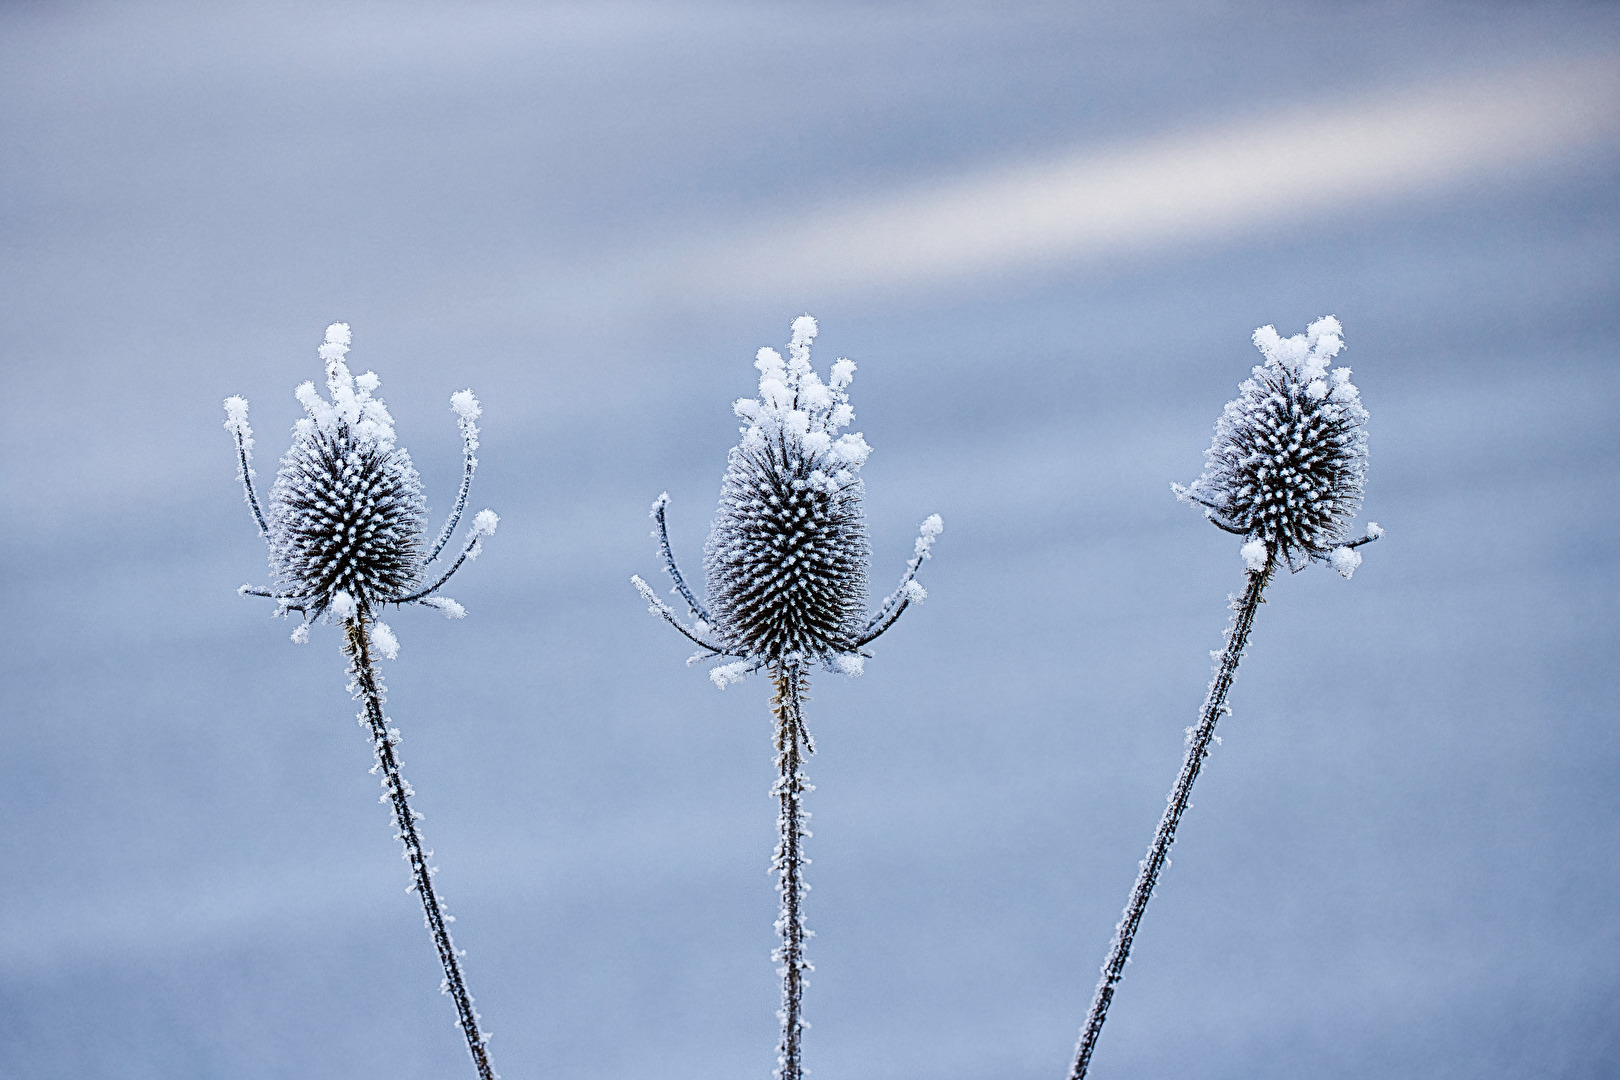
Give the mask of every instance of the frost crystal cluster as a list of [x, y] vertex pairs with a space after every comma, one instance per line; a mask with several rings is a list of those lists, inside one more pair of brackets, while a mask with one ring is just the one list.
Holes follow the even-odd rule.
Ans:
[[[294, 641], [307, 641], [309, 621], [324, 616], [368, 618], [385, 604], [425, 603], [457, 618], [465, 612], [455, 601], [433, 595], [464, 562], [478, 556], [482, 537], [493, 532], [498, 518], [488, 509], [477, 515], [467, 543], [453, 567], [429, 587], [423, 587], [430, 563], [438, 558], [460, 519], [477, 460], [479, 403], [469, 390], [456, 393], [450, 399], [463, 435], [464, 472], [457, 503], [437, 540], [429, 547], [424, 534], [426, 508], [419, 477], [406, 450], [396, 444], [393, 421], [383, 401], [373, 395], [381, 380], [372, 371], [354, 377], [346, 363], [351, 337], [347, 324], [333, 324], [318, 352], [325, 364], [328, 397], [323, 398], [312, 383], [303, 383], [295, 392], [307, 415], [294, 425], [292, 446], [282, 459], [266, 508], [262, 511], [252, 483], [251, 452], [253, 444], [246, 401], [238, 396], [226, 400], [226, 427], [236, 439], [245, 494], [268, 544], [274, 591], [244, 586], [242, 592], [276, 598], [282, 609], [302, 612], [305, 622], [294, 633]], [[389, 657], [398, 647], [386, 624], [376, 623], [372, 634], [381, 652]]]
[[1202, 476], [1189, 486], [1172, 485], [1179, 498], [1202, 505], [1208, 518], [1220, 528], [1249, 538], [1241, 551], [1247, 568], [1258, 573], [1274, 558], [1297, 571], [1313, 559], [1325, 561], [1347, 578], [1361, 561], [1354, 547], [1381, 534], [1374, 523], [1364, 538], [1347, 543], [1349, 527], [1360, 506], [1367, 466], [1366, 414], [1348, 367], [1329, 368], [1344, 345], [1341, 324], [1331, 315], [1312, 323], [1304, 334], [1282, 339], [1272, 325], [1259, 328], [1252, 337], [1265, 359], [1241, 385], [1239, 396], [1227, 404], [1217, 424]]
[[754, 365], [760, 372], [758, 397], [735, 401], [734, 413], [745, 422], [739, 443], [729, 454], [717, 514], [704, 550], [708, 608], [690, 592], [675, 564], [663, 519], [668, 495], [660, 496], [652, 511], [668, 572], [697, 622], [687, 628], [640, 577], [632, 578], [655, 614], [665, 618], [712, 655], [737, 658], [713, 671], [712, 678], [721, 688], [752, 671], [786, 661], [819, 662], [842, 674], [859, 675], [865, 660], [861, 648], [889, 628], [908, 605], [927, 596], [914, 577], [944, 525], [937, 514], [926, 519], [900, 586], [869, 616], [866, 609], [870, 549], [863, 514], [864, 485], [858, 473], [871, 451], [860, 433], [841, 433], [855, 418], [847, 392], [857, 366], [843, 357], [833, 363], [825, 383], [811, 365], [810, 348], [817, 332], [816, 320], [806, 314], [793, 321], [787, 359], [773, 348], [760, 348]]

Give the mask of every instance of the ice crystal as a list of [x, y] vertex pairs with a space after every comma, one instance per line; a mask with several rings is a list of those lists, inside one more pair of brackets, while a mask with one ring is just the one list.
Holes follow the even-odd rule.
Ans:
[[[245, 593], [275, 597], [282, 611], [302, 612], [306, 625], [294, 632], [294, 642], [308, 641], [307, 622], [328, 615], [339, 618], [370, 617], [385, 604], [427, 603], [456, 618], [465, 613], [458, 603], [434, 594], [466, 560], [477, 557], [483, 536], [493, 533], [497, 517], [487, 509], [478, 515], [461, 555], [443, 576], [424, 588], [430, 563], [437, 559], [461, 517], [476, 464], [478, 402], [469, 390], [458, 391], [450, 400], [463, 436], [464, 476], [455, 506], [436, 542], [429, 547], [424, 536], [426, 508], [419, 477], [406, 450], [397, 445], [393, 421], [384, 402], [373, 394], [381, 382], [373, 371], [354, 376], [346, 363], [351, 338], [347, 324], [330, 325], [318, 352], [326, 368], [326, 398], [308, 381], [294, 392], [307, 414], [294, 425], [292, 445], [283, 458], [263, 512], [254, 489], [251, 456], [253, 441], [245, 399], [227, 398], [225, 426], [235, 438], [245, 495], [267, 540], [275, 590], [242, 587]], [[391, 632], [381, 627], [378, 651], [386, 656], [398, 649]]]
[[1360, 506], [1367, 466], [1366, 413], [1348, 367], [1329, 368], [1344, 345], [1341, 324], [1329, 315], [1312, 323], [1304, 334], [1282, 339], [1272, 325], [1259, 328], [1252, 337], [1265, 359], [1243, 383], [1218, 420], [1203, 474], [1189, 486], [1172, 485], [1179, 497], [1203, 506], [1207, 517], [1220, 528], [1249, 538], [1242, 551], [1246, 567], [1258, 573], [1273, 558], [1296, 570], [1312, 559], [1326, 561], [1347, 578], [1361, 559], [1351, 549], [1370, 538], [1347, 542], [1349, 527]]

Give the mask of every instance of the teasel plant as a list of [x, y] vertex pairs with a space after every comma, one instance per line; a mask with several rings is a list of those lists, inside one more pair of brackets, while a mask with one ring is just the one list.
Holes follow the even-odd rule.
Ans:
[[805, 840], [810, 837], [803, 800], [811, 789], [801, 766], [816, 747], [803, 719], [810, 672], [816, 665], [845, 676], [861, 675], [869, 646], [927, 594], [915, 577], [944, 526], [938, 514], [925, 519], [897, 588], [869, 613], [866, 604], [870, 550], [863, 512], [864, 485], [859, 473], [871, 450], [860, 433], [839, 433], [854, 420], [847, 392], [857, 366], [846, 358], [835, 361], [825, 383], [811, 365], [810, 349], [818, 324], [807, 314], [793, 321], [787, 360], [771, 347], [759, 350], [754, 366], [760, 371], [758, 398], [736, 400], [733, 411], [744, 423], [739, 444], [730, 451], [716, 515], [703, 553], [708, 605], [701, 602], [683, 578], [670, 545], [666, 523], [667, 492], [652, 504], [653, 531], [673, 586], [691, 621], [685, 621], [639, 574], [630, 579], [655, 615], [667, 622], [699, 648], [687, 663], [723, 659], [709, 674], [720, 690], [762, 670], [772, 679], [776, 780], [770, 794], [778, 803], [779, 836], [771, 864], [780, 898], [775, 959], [782, 981], [777, 1078], [801, 1080], [804, 992], [811, 966], [805, 955]]
[[358, 719], [369, 735], [391, 817], [445, 975], [441, 991], [450, 996], [480, 1080], [495, 1080], [486, 1042], [449, 928], [454, 919], [432, 883], [436, 873], [408, 798], [415, 792], [402, 776], [398, 751], [400, 733], [385, 713], [386, 691], [378, 658], [395, 660], [399, 641], [380, 616], [388, 606], [424, 605], [456, 620], [465, 616], [465, 608], [439, 591], [462, 566], [480, 554], [483, 538], [494, 533], [499, 518], [487, 508], [476, 515], [454, 560], [440, 567], [464, 512], [477, 460], [481, 406], [469, 389], [450, 397], [464, 443], [461, 485], [446, 522], [430, 544], [425, 535], [426, 506], [419, 476], [406, 449], [397, 445], [393, 421], [383, 401], [373, 395], [380, 381], [373, 371], [354, 376], [345, 362], [352, 336], [348, 324], [332, 324], [318, 352], [325, 365], [327, 399], [308, 381], [294, 392], [307, 414], [295, 423], [291, 447], [282, 459], [266, 504], [256, 492], [247, 401], [238, 396], [225, 399], [226, 425], [236, 444], [239, 480], [260, 534], [268, 544], [273, 587], [241, 586], [238, 593], [273, 599], [277, 616], [301, 615], [291, 641], [304, 645], [317, 620], [337, 624], [348, 665], [349, 691], [362, 704]]
[[1350, 533], [1361, 504], [1367, 468], [1366, 413], [1348, 367], [1329, 367], [1344, 346], [1342, 326], [1329, 315], [1311, 323], [1304, 334], [1282, 339], [1273, 326], [1258, 328], [1252, 339], [1264, 358], [1219, 417], [1201, 476], [1190, 485], [1171, 485], [1177, 498], [1198, 507], [1215, 527], [1245, 539], [1239, 551], [1246, 571], [1243, 592], [1229, 601], [1233, 613], [1198, 722], [1187, 730], [1184, 760], [1110, 946], [1075, 1052], [1069, 1080], [1083, 1080], [1148, 901], [1151, 897], [1221, 716], [1231, 713], [1226, 701], [1263, 595], [1279, 566], [1297, 572], [1313, 562], [1326, 564], [1348, 580], [1363, 559], [1357, 549], [1383, 536], [1383, 529], [1371, 522], [1358, 538]]

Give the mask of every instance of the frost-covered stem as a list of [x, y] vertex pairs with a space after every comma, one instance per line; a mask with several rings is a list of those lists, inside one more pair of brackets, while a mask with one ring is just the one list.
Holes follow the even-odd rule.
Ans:
[[396, 737], [389, 730], [378, 673], [371, 658], [365, 616], [344, 619], [345, 643], [356, 696], [364, 701], [363, 720], [371, 734], [378, 766], [384, 772], [384, 786], [406, 855], [412, 867], [415, 888], [422, 901], [427, 924], [433, 936], [445, 974], [445, 991], [453, 997], [458, 1014], [458, 1025], [463, 1031], [480, 1080], [495, 1080], [496, 1076], [489, 1062], [485, 1037], [478, 1030], [478, 1016], [464, 981], [456, 951], [448, 929], [446, 912], [432, 885], [432, 872], [407, 799], [410, 789], [402, 777], [395, 749]]
[[1232, 622], [1197, 725], [1189, 732], [1184, 762], [1146, 857], [1140, 865], [1139, 873], [1116, 931], [1077, 1047], [1070, 1080], [1084, 1079], [1117, 984], [1121, 980], [1138, 926], [1166, 859], [1221, 714], [1227, 711], [1226, 698], [1242, 656], [1256, 612], [1277, 561], [1273, 557], [1262, 570], [1248, 572], [1246, 590], [1233, 606]]
[[779, 1080], [802, 1080], [802, 991], [810, 964], [804, 959], [805, 928], [801, 902], [807, 889], [803, 877], [804, 858], [801, 841], [808, 836], [802, 804], [803, 794], [811, 788], [800, 769], [804, 753], [814, 750], [803, 723], [802, 706], [807, 681], [801, 664], [795, 660], [779, 661], [775, 671], [776, 693], [771, 702], [776, 720], [775, 746], [777, 751], [778, 778], [771, 793], [779, 800], [779, 839], [772, 865], [777, 872], [780, 909], [776, 927], [781, 943], [773, 953], [783, 980], [781, 1008], [778, 1015], [782, 1025], [776, 1074]]

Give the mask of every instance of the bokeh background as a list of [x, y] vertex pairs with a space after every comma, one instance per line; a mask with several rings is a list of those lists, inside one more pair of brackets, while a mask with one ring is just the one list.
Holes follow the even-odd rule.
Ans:
[[264, 554], [236, 485], [220, 399], [248, 396], [268, 478], [327, 322], [353, 324], [355, 370], [373, 369], [441, 514], [460, 465], [449, 393], [471, 385], [487, 408], [474, 504], [501, 512], [500, 532], [451, 590], [470, 618], [401, 613], [390, 703], [500, 1072], [523, 1077], [765, 1077], [775, 1062], [771, 752], [765, 683], [717, 692], [627, 584], [659, 570], [645, 511], [667, 488], [676, 547], [694, 575], [753, 354], [807, 310], [822, 321], [817, 360], [855, 359], [857, 426], [877, 450], [865, 470], [878, 588], [898, 574], [923, 516], [944, 515], [926, 605], [908, 613], [858, 679], [816, 681], [808, 1063], [818, 1078], [1035, 1080], [1063, 1076], [1109, 936], [1178, 764], [1241, 569], [1236, 543], [1172, 500], [1167, 483], [1196, 476], [1214, 417], [1256, 358], [1249, 333], [1337, 314], [1372, 421], [1367, 516], [1389, 529], [1350, 583], [1318, 567], [1276, 585], [1094, 1062], [1095, 1077], [1608, 1077], [1620, 1074], [1620, 743], [1615, 739], [1620, 453], [1620, 11], [1613, 3], [1234, 3], [6, 4], [0, 11], [0, 866], [0, 1075], [33, 1078], [433, 1078], [471, 1074], [345, 688], [335, 631], [299, 648], [237, 584], [265, 580]]

